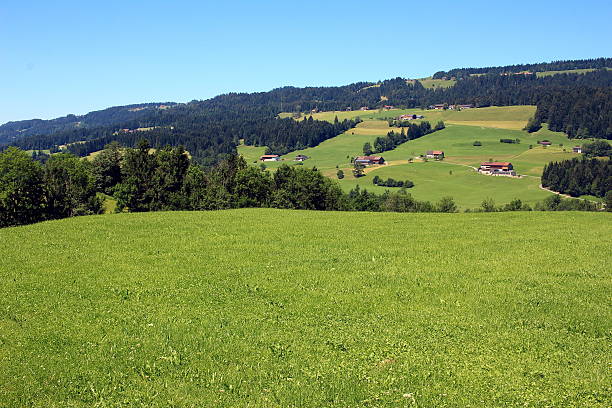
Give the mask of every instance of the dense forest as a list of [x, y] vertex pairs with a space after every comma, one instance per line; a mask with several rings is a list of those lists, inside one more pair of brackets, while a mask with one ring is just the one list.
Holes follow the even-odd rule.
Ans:
[[0, 127], [0, 144], [11, 141], [19, 137], [53, 133], [76, 129], [86, 129], [117, 125], [123, 123], [135, 122], [150, 115], [153, 110], [166, 109], [176, 105], [175, 103], [167, 102], [165, 103], [150, 103], [113, 107], [79, 116], [72, 114], [63, 117], [50, 120], [33, 119], [29, 120], [8, 122]]
[[[308, 120], [299, 122], [277, 118], [280, 112], [301, 112], [313, 110], [334, 110], [357, 109], [363, 106], [378, 108], [388, 104], [403, 108], [426, 107], [435, 103], [470, 104], [477, 106], [537, 105], [538, 109], [531, 128], [536, 130], [541, 122], [549, 121], [551, 129], [567, 132], [570, 137], [582, 138], [587, 137], [612, 138], [612, 71], [601, 69], [585, 74], [560, 74], [539, 78], [534, 75], [509, 75], [489, 74], [467, 77], [448, 88], [425, 89], [420, 82], [397, 78], [374, 83], [358, 83], [337, 87], [278, 88], [269, 92], [224, 94], [204, 101], [194, 101], [184, 104], [150, 104], [111, 108], [77, 117], [73, 115], [50, 121], [31, 121], [13, 122], [0, 126], [0, 146], [10, 144], [27, 150], [56, 149], [59, 145], [71, 144], [70, 151], [80, 156], [98, 150], [114, 139], [127, 146], [134, 146], [137, 140], [146, 136], [156, 148], [168, 144], [175, 146], [183, 145], [200, 164], [212, 164], [235, 152], [235, 148], [241, 138], [248, 145], [267, 145], [273, 153], [283, 153], [300, 148], [313, 146], [348, 129], [356, 124], [347, 121], [332, 123]], [[610, 59], [552, 62], [546, 69], [574, 66], [598, 68], [609, 63]]]
[[474, 74], [496, 74], [530, 72], [558, 71], [580, 69], [596, 69], [608, 67], [612, 67], [612, 58], [598, 58], [596, 59], [574, 60], [564, 60], [545, 63], [525, 64], [521, 64], [504, 66], [477, 68], [457, 68], [446, 71], [442, 71], [436, 72], [433, 76], [434, 79], [440, 79], [444, 77], [449, 78], [464, 78]]
[[597, 88], [587, 87], [572, 87], [567, 89], [554, 90], [543, 94], [537, 105], [536, 115], [532, 124], [536, 129], [544, 122], [548, 123], [550, 130], [564, 132], [571, 138], [587, 138], [591, 136], [612, 139], [612, 87]]
[[612, 163], [610, 160], [588, 159], [579, 159], [575, 159], [558, 162], [552, 162], [544, 167], [542, 178], [542, 185], [555, 191], [577, 197], [583, 195], [593, 195], [599, 197], [603, 197], [608, 193], [612, 193]]

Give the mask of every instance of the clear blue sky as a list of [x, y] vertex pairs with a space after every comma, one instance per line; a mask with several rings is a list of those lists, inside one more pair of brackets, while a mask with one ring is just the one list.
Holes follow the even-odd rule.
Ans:
[[510, 2], [484, 1], [306, 1], [186, 1], [176, 0], [154, 1], [53, 1], [3, 0], [0, 4], [0, 122], [33, 118], [52, 118], [70, 113], [79, 114], [111, 106], [154, 101], [184, 102], [233, 91], [266, 91], [280, 86], [339, 85], [360, 81], [374, 81], [398, 76], [416, 78], [455, 67], [503, 65], [519, 63], [612, 56], [612, 2], [608, 0], [566, 1], [515, 0]]

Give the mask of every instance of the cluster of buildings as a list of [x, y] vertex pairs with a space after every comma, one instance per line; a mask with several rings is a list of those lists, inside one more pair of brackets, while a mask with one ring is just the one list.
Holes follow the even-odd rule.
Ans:
[[459, 109], [470, 109], [474, 107], [472, 104], [458, 104], [456, 105], [450, 105], [449, 104], [448, 109], [454, 110]]
[[429, 106], [428, 109], [433, 110], [441, 110], [448, 109], [452, 110], [463, 109], [470, 109], [474, 107], [472, 104], [455, 104], [451, 105], [443, 104], [435, 104]]
[[[280, 161], [282, 160], [280, 156], [278, 155], [262, 155], [259, 160], [263, 162], [267, 162]], [[299, 154], [295, 156], [294, 161], [302, 162], [308, 159], [309, 157], [305, 155]]]
[[513, 72], [515, 73], [509, 72], [505, 72], [500, 74], [500, 76], [505, 76], [518, 75], [529, 76], [534, 75], [534, 72], [526, 71], [522, 71], [520, 72]]

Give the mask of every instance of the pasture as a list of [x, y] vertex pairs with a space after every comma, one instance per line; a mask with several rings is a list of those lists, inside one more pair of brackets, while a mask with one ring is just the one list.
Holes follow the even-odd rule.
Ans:
[[[538, 77], [542, 77], [554, 75], [559, 74], [584, 74], [590, 72], [596, 71], [596, 69], [573, 69], [575, 70], [570, 70], [550, 71], [536, 72], [536, 76]], [[612, 70], [612, 68], [605, 68], [608, 70]]]
[[0, 407], [103, 407], [126, 406], [181, 407], [493, 407], [497, 406], [608, 407], [612, 398], [609, 379], [611, 313], [610, 214], [601, 213], [515, 213], [465, 214], [334, 213], [261, 209], [212, 212], [183, 212], [120, 214], [74, 218], [0, 230]]
[[498, 205], [507, 203], [517, 198], [531, 205], [548, 197], [550, 193], [539, 188], [540, 180], [536, 177], [511, 178], [507, 177], [496, 177], [479, 174], [469, 167], [454, 165], [443, 161], [439, 162], [431, 161], [426, 163], [420, 162], [383, 166], [373, 171], [368, 171], [365, 176], [359, 178], [347, 177], [339, 182], [344, 190], [348, 191], [358, 185], [362, 188], [372, 192], [381, 193], [387, 190], [398, 192], [399, 188], [380, 187], [373, 184], [372, 180], [375, 175], [383, 179], [410, 180], [414, 182], [415, 186], [407, 191], [417, 199], [435, 202], [446, 196], [451, 196], [461, 209], [478, 208], [484, 199], [493, 198]]
[[[372, 185], [373, 176], [401, 180], [411, 179], [417, 185], [409, 191], [419, 200], [437, 200], [444, 196], [451, 195], [462, 209], [478, 207], [485, 198], [493, 198], [499, 204], [518, 198], [531, 204], [546, 198], [550, 193], [539, 189], [539, 177], [546, 163], [580, 156], [571, 152], [576, 142], [569, 140], [565, 134], [548, 130], [546, 126], [536, 133], [529, 134], [521, 129], [536, 110], [534, 106], [512, 106], [471, 109], [456, 111], [389, 110], [352, 112], [323, 112], [312, 115], [318, 119], [333, 121], [336, 114], [341, 119], [358, 114], [364, 121], [355, 128], [337, 137], [327, 140], [315, 147], [297, 151], [283, 156], [283, 162], [271, 162], [265, 164], [272, 171], [283, 163], [294, 164], [293, 159], [298, 153], [311, 157], [302, 165], [317, 168], [330, 178], [337, 179], [336, 175], [338, 168], [343, 170], [346, 177], [338, 182], [346, 192], [357, 185], [380, 194], [388, 188]], [[350, 159], [363, 154], [362, 149], [365, 142], [373, 143], [376, 137], [385, 136], [391, 129], [399, 133], [400, 128], [389, 128], [386, 118], [395, 117], [401, 113], [421, 113], [433, 124], [442, 119], [448, 125], [445, 129], [402, 144], [392, 150], [381, 153], [388, 163], [384, 166], [368, 168], [366, 176], [358, 180], [353, 177]], [[511, 161], [518, 173], [528, 176], [520, 180], [479, 175], [467, 166], [478, 167], [482, 161]], [[447, 158], [439, 165], [432, 163], [409, 163], [409, 159], [415, 159], [429, 150], [443, 150]], [[537, 144], [537, 140], [549, 140], [554, 144], [545, 148]], [[500, 143], [500, 139], [520, 139], [518, 144]], [[250, 149], [264, 149], [240, 146], [241, 152]], [[474, 141], [479, 141], [482, 146], [474, 146]]]
[[430, 89], [437, 88], [446, 88], [454, 86], [456, 82], [456, 80], [446, 79], [448, 80], [438, 79], [433, 79], [430, 77], [425, 78], [419, 79], [419, 82], [424, 86], [422, 87]]

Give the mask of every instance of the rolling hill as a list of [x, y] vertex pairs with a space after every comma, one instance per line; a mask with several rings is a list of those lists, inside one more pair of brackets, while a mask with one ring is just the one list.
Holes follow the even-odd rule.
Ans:
[[[462, 209], [478, 207], [485, 198], [492, 198], [501, 204], [516, 198], [531, 204], [546, 198], [550, 193], [539, 188], [541, 173], [544, 165], [551, 161], [558, 161], [578, 156], [570, 150], [573, 143], [564, 134], [543, 129], [538, 132], [529, 134], [521, 130], [535, 111], [535, 106], [513, 106], [470, 109], [459, 111], [386, 110], [321, 112], [313, 115], [315, 119], [333, 121], [336, 116], [340, 120], [358, 117], [364, 120], [356, 127], [313, 148], [298, 150], [284, 156], [282, 162], [265, 162], [267, 168], [274, 169], [285, 163], [293, 164], [294, 155], [301, 154], [311, 157], [303, 165], [314, 166], [330, 178], [336, 179], [337, 169], [343, 169], [346, 178], [338, 181], [346, 192], [358, 185], [372, 192], [382, 193], [389, 188], [374, 185], [371, 180], [376, 176], [401, 180], [409, 179], [415, 183], [415, 187], [409, 190], [417, 199], [435, 201], [445, 196], [452, 196]], [[407, 113], [416, 113], [424, 115], [424, 119], [435, 124], [439, 120], [444, 120], [447, 125], [445, 129], [399, 145], [396, 149], [381, 153], [388, 163], [384, 166], [368, 168], [365, 176], [357, 179], [352, 176], [350, 159], [362, 154], [363, 144], [386, 135], [391, 129], [386, 120]], [[526, 175], [522, 180], [479, 175], [469, 166], [476, 167], [482, 162], [491, 160], [511, 161], [519, 174]], [[241, 145], [238, 149], [250, 163], [257, 162], [258, 157], [265, 151], [265, 147], [254, 147]], [[444, 150], [446, 157], [444, 161], [423, 163], [417, 159], [428, 150]], [[520, 139], [520, 144], [499, 143], [501, 138]], [[554, 145], [545, 148], [537, 144], [537, 140], [550, 140]], [[474, 141], [480, 141], [482, 146], [473, 146]], [[411, 158], [417, 160], [409, 164]]]

